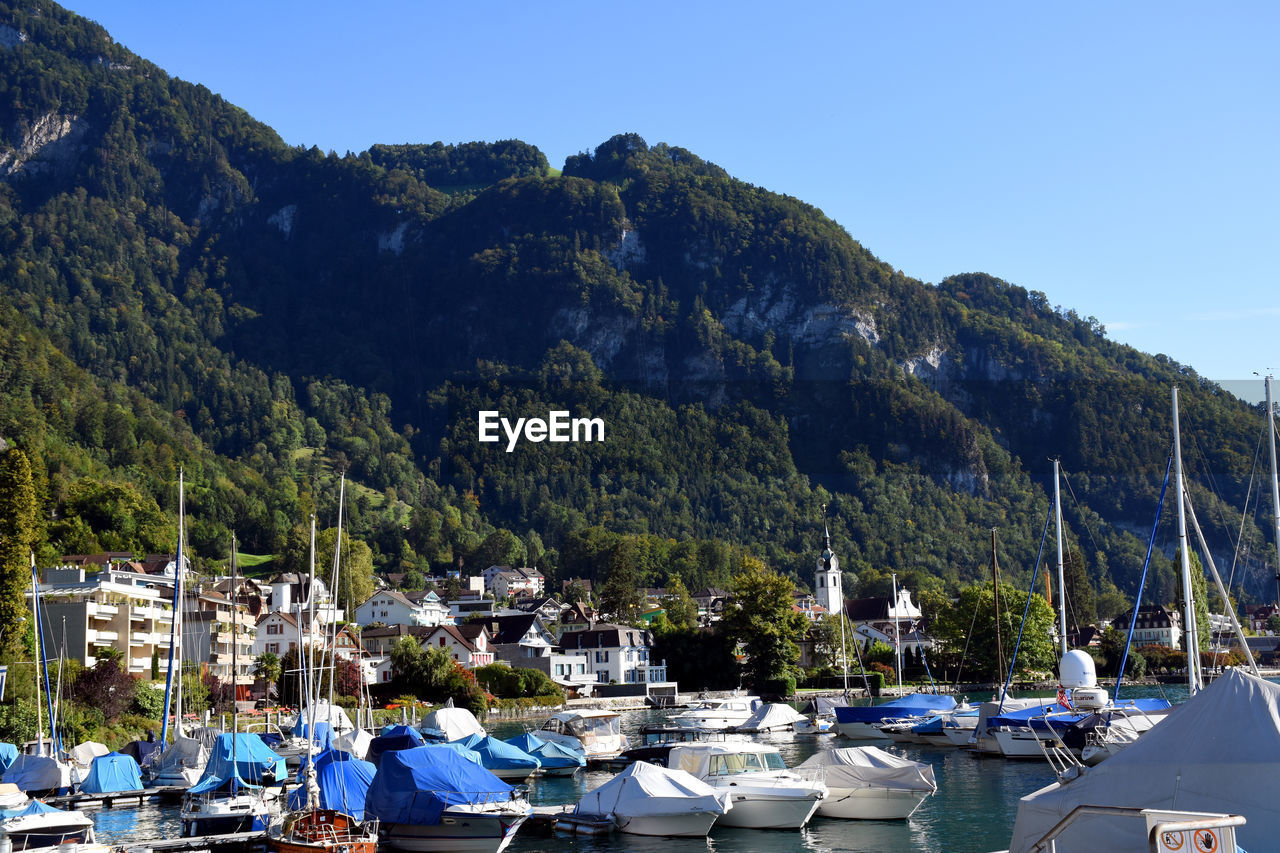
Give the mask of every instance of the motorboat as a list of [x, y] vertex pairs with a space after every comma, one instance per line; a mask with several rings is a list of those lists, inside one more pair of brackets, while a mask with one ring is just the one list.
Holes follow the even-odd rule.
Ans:
[[807, 778], [787, 768], [777, 748], [756, 742], [691, 743], [673, 747], [668, 758], [668, 767], [685, 771], [716, 789], [730, 793], [732, 808], [717, 820], [717, 825], [762, 829], [800, 829], [809, 821], [827, 794], [827, 786], [819, 780]]
[[748, 732], [755, 733], [788, 730], [793, 730], [797, 723], [806, 718], [789, 705], [781, 703], [767, 703], [762, 705], [743, 723], [731, 728], [736, 732]]
[[366, 816], [379, 819], [379, 841], [392, 849], [437, 853], [498, 853], [507, 847], [532, 810], [522, 793], [459, 753], [445, 747], [425, 746], [385, 754], [366, 797]]
[[131, 756], [116, 751], [94, 758], [80, 787], [80, 795], [117, 795], [133, 793], [138, 795], [140, 802], [144, 791], [140, 768], [137, 763]]
[[364, 754], [364, 758], [375, 766], [379, 765], [381, 756], [387, 752], [416, 748], [425, 744], [424, 736], [416, 729], [406, 725], [393, 725], [384, 727], [381, 734], [371, 740]]
[[836, 734], [836, 726], [834, 709], [839, 703], [831, 697], [819, 696], [809, 701], [800, 711], [804, 718], [795, 722], [794, 728], [797, 733], [804, 734]]
[[63, 851], [108, 851], [109, 847], [95, 843], [93, 820], [80, 811], [66, 811], [55, 808], [37, 800], [32, 800], [21, 808], [0, 810], [0, 837], [6, 840], [13, 851], [34, 850], [42, 848]]
[[540, 773], [544, 776], [571, 776], [586, 765], [586, 758], [580, 751], [572, 749], [560, 743], [544, 740], [533, 733], [525, 733], [506, 740], [507, 743], [538, 759], [540, 763]]
[[704, 700], [685, 710], [670, 717], [669, 721], [672, 725], [711, 730], [723, 730], [745, 724], [762, 703], [758, 696], [744, 695], [725, 698]]
[[947, 695], [913, 693], [877, 705], [859, 706], [839, 706], [835, 707], [836, 726], [840, 735], [853, 739], [873, 740], [886, 738], [878, 725], [888, 719], [923, 715], [941, 710], [950, 710], [956, 707], [955, 699]]
[[59, 760], [50, 755], [23, 753], [17, 756], [3, 774], [3, 782], [15, 785], [20, 791], [33, 796], [68, 793], [74, 784], [73, 767], [67, 762]]
[[454, 707], [450, 698], [445, 705], [430, 712], [423, 719], [419, 728], [425, 739], [429, 741], [455, 741], [472, 734], [483, 736], [487, 735], [487, 731], [469, 709]]
[[470, 749], [479, 754], [483, 766], [501, 780], [509, 782], [523, 781], [538, 771], [541, 766], [541, 760], [514, 745], [491, 736], [485, 736], [464, 744]]
[[609, 710], [584, 708], [559, 712], [551, 716], [538, 731], [538, 736], [545, 740], [552, 741], [581, 750], [588, 760], [614, 758], [630, 746], [629, 741], [620, 731], [620, 714]]
[[926, 798], [936, 792], [937, 786], [932, 765], [899, 757], [873, 746], [821, 750], [797, 767], [797, 771], [818, 771], [828, 789], [828, 795], [819, 803], [818, 816], [831, 818], [881, 820], [904, 819], [910, 816]]
[[619, 757], [619, 761], [625, 763], [640, 761], [667, 767], [670, 750], [680, 744], [711, 742], [717, 743], [732, 742], [749, 742], [749, 736], [740, 734], [675, 726], [649, 724], [641, 727], [640, 732], [641, 743], [624, 751]]
[[610, 817], [620, 831], [631, 834], [653, 836], [701, 837], [707, 835], [713, 824], [732, 808], [731, 795], [727, 790], [717, 789], [686, 772], [664, 768], [643, 762], [636, 762], [625, 769], [608, 782], [584, 795], [575, 809], [575, 813]]

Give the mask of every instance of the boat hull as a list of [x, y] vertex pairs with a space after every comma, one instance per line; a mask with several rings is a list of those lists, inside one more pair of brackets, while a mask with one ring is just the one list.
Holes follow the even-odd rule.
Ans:
[[817, 814], [822, 817], [840, 819], [885, 820], [906, 819], [915, 811], [930, 793], [925, 791], [898, 791], [880, 788], [838, 788], [830, 787], [826, 798], [818, 805]]
[[864, 722], [839, 722], [836, 727], [839, 734], [844, 737], [857, 740], [884, 740], [889, 738], [878, 728], [876, 723]]
[[272, 853], [361, 853], [376, 853], [378, 841], [375, 821], [371, 827], [344, 813], [329, 809], [316, 809], [308, 812], [296, 814], [284, 823], [286, 830], [278, 834], [269, 830], [266, 849]]
[[616, 825], [621, 832], [637, 835], [652, 836], [705, 837], [721, 815], [717, 812], [691, 812], [689, 813], [634, 816], [616, 816]]
[[526, 819], [526, 814], [452, 814], [447, 810], [437, 825], [395, 824], [383, 824], [378, 837], [390, 848], [421, 853], [501, 853], [510, 843], [519, 827]]
[[821, 795], [816, 793], [808, 796], [787, 797], [747, 792], [732, 792], [732, 808], [716, 820], [716, 826], [760, 829], [799, 829], [806, 825], [818, 808]]
[[1041, 759], [1045, 757], [1045, 749], [1055, 742], [1052, 734], [1048, 732], [1041, 733], [1029, 728], [1000, 727], [992, 733], [1002, 755], [1007, 758], [1016, 759], [1030, 758]]

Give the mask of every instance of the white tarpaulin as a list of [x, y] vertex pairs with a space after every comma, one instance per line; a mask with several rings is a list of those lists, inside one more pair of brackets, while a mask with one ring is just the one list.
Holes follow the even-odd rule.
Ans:
[[921, 791], [936, 792], [937, 787], [932, 766], [896, 756], [876, 747], [853, 747], [819, 751], [801, 764], [798, 769], [822, 768], [824, 782], [832, 789], [885, 788], [908, 791]]
[[[1065, 783], [1055, 783], [1021, 799], [1010, 847], [1011, 853], [1023, 853], [1077, 805], [1101, 805], [1244, 815], [1248, 823], [1237, 829], [1237, 841], [1244, 850], [1257, 851], [1274, 849], [1280, 822], [1280, 799], [1275, 794], [1280, 774], [1280, 687], [1232, 668], [1120, 753]], [[1079, 818], [1057, 841], [1057, 853], [1091, 853], [1102, 850], [1146, 850], [1146, 824], [1141, 818], [1088, 817]]]
[[444, 733], [446, 741], [455, 741], [473, 734], [483, 737], [487, 736], [487, 732], [472, 713], [464, 708], [451, 707], [445, 706], [428, 713], [423, 719], [420, 728], [425, 729], [430, 728], [438, 730]]
[[703, 812], [726, 813], [730, 807], [730, 792], [718, 790], [683, 771], [664, 768], [638, 760], [600, 787], [584, 795], [577, 807], [578, 813], [608, 815], [622, 819], [645, 816], [657, 816]]
[[789, 705], [778, 703], [767, 703], [758, 708], [745, 723], [735, 727], [735, 731], [745, 731], [749, 732], [766, 731], [791, 727], [797, 722], [806, 718]]

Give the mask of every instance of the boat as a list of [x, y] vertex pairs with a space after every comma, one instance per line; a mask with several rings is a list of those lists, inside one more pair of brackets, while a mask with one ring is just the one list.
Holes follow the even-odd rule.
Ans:
[[613, 758], [629, 747], [629, 740], [620, 731], [620, 715], [613, 711], [586, 708], [563, 711], [551, 716], [537, 732], [539, 737], [580, 750], [588, 760]]
[[449, 748], [426, 746], [403, 751], [386, 753], [366, 797], [366, 815], [379, 820], [379, 840], [388, 847], [401, 850], [440, 853], [498, 853], [507, 847], [532, 810], [522, 792]]
[[538, 759], [541, 764], [540, 771], [542, 776], [571, 776], [586, 765], [586, 758], [580, 751], [572, 749], [560, 743], [544, 740], [533, 733], [526, 733], [507, 739], [507, 743]]
[[297, 776], [298, 787], [290, 794], [287, 803], [289, 810], [267, 828], [267, 849], [273, 853], [376, 853], [378, 838], [378, 821], [365, 818], [365, 804], [368, 790], [376, 772], [374, 765], [337, 749], [328, 749], [317, 756], [306, 759]]
[[463, 741], [467, 748], [477, 753], [481, 757], [482, 766], [503, 781], [512, 782], [524, 781], [540, 769], [541, 761], [518, 747], [490, 735], [467, 742]]
[[1237, 841], [1243, 850], [1274, 850], [1276, 826], [1280, 826], [1280, 802], [1274, 797], [1275, 756], [1280, 754], [1280, 686], [1235, 668], [1230, 669], [1118, 754], [1095, 767], [1075, 768], [1072, 773], [1020, 800], [1009, 850], [1013, 853], [1030, 853], [1035, 844], [1078, 807], [1107, 806], [1113, 814], [1079, 814], [1055, 841], [1057, 853], [1079, 853], [1083, 851], [1148, 849], [1148, 828], [1141, 819], [1114, 814], [1122, 810], [1153, 809], [1241, 815], [1248, 822], [1236, 828]]
[[640, 733], [641, 743], [622, 752], [618, 757], [619, 763], [644, 762], [668, 767], [668, 757], [672, 748], [681, 744], [707, 742], [748, 742], [749, 738], [744, 734], [740, 734], [667, 725], [646, 725], [641, 727]]
[[762, 703], [758, 696], [744, 695], [718, 699], [708, 699], [699, 702], [692, 707], [670, 717], [669, 721], [672, 725], [711, 730], [723, 730], [745, 724]]
[[183, 837], [191, 837], [266, 830], [278, 810], [278, 790], [270, 791], [266, 787], [284, 781], [286, 774], [284, 759], [267, 747], [256, 734], [236, 733], [218, 735], [207, 766], [200, 780], [189, 788], [184, 798], [181, 816]]
[[12, 851], [29, 851], [44, 849], [66, 853], [106, 853], [110, 848], [95, 842], [93, 820], [80, 811], [66, 811], [55, 808], [37, 800], [32, 800], [22, 808], [0, 810], [0, 837]]
[[20, 809], [26, 806], [30, 799], [27, 794], [21, 791], [17, 786], [10, 783], [0, 783], [0, 810], [7, 810]]
[[817, 814], [822, 817], [846, 819], [891, 820], [909, 818], [926, 798], [936, 792], [937, 785], [931, 765], [899, 757], [873, 746], [825, 750], [818, 752], [797, 767], [797, 771], [818, 770], [828, 789], [828, 795], [819, 804]]
[[707, 835], [715, 822], [732, 809], [731, 795], [727, 791], [714, 788], [686, 772], [664, 768], [638, 761], [629, 766], [607, 782], [583, 796], [575, 810], [576, 814], [599, 815], [610, 817], [620, 831], [631, 834], [653, 836], [701, 837]]
[[834, 710], [839, 704], [835, 699], [828, 697], [816, 697], [808, 702], [800, 711], [803, 716], [802, 720], [796, 721], [794, 728], [797, 733], [806, 734], [836, 734], [836, 726]]
[[488, 733], [469, 709], [454, 707], [452, 698], [448, 698], [445, 705], [430, 712], [423, 719], [418, 729], [428, 741], [455, 741], [472, 734], [484, 737]]
[[951, 711], [930, 715], [911, 726], [912, 742], [938, 746], [951, 746], [955, 745], [949, 735], [952, 730], [969, 733], [976, 727], [978, 716], [978, 709], [965, 703]]
[[885, 735], [876, 726], [888, 719], [922, 715], [941, 710], [952, 710], [957, 704], [954, 698], [948, 695], [912, 693], [877, 705], [861, 706], [839, 706], [835, 707], [836, 725], [839, 735], [853, 739], [884, 739]]
[[827, 786], [820, 781], [809, 779], [787, 768], [777, 748], [754, 742], [688, 744], [672, 747], [667, 767], [685, 771], [716, 789], [730, 793], [733, 807], [717, 820], [717, 825], [759, 829], [799, 829], [806, 825], [827, 793]]
[[117, 795], [135, 793], [141, 800], [144, 790], [139, 764], [130, 756], [115, 751], [93, 759], [79, 792], [83, 795], [96, 794], [106, 794]]
[[365, 760], [371, 762], [375, 767], [379, 765], [381, 756], [388, 752], [414, 748], [424, 745], [425, 741], [422, 735], [418, 730], [406, 725], [391, 725], [385, 727], [377, 737], [372, 738], [364, 755]]
[[805, 720], [804, 716], [789, 705], [781, 703], [767, 703], [762, 705], [742, 724], [732, 727], [732, 731], [755, 733], [788, 730], [793, 730], [797, 722]]

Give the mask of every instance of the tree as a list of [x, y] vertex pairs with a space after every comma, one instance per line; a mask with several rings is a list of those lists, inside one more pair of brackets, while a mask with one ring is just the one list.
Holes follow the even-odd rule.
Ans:
[[689, 593], [680, 577], [676, 575], [669, 580], [666, 589], [666, 595], [662, 598], [661, 602], [666, 614], [667, 621], [673, 630], [688, 630], [698, 627], [698, 608]]
[[608, 575], [600, 591], [600, 610], [615, 621], [627, 624], [635, 622], [644, 604], [644, 594], [640, 588], [639, 575], [636, 565], [636, 546], [633, 539], [626, 538], [611, 551]]
[[[331, 590], [331, 595], [340, 606], [349, 607], [349, 612], [368, 599], [374, 588], [372, 551], [366, 542], [350, 537], [344, 530], [342, 538], [342, 550], [338, 586], [338, 590]], [[317, 534], [317, 576], [330, 577], [337, 536], [337, 528], [329, 528]], [[329, 569], [322, 573], [320, 567], [325, 565]]]
[[[134, 700], [136, 680], [126, 671], [121, 670], [119, 660], [120, 656], [118, 652], [115, 656], [100, 654], [94, 668], [83, 670], [75, 679], [73, 693], [80, 705], [99, 709], [107, 722], [112, 722], [132, 707]], [[100, 652], [108, 651], [102, 648]]]
[[[1003, 684], [1008, 675], [1008, 669], [1020, 627], [1022, 636], [1016, 663], [1015, 677], [1028, 677], [1036, 673], [1052, 671], [1056, 662], [1056, 654], [1051, 637], [1054, 613], [1041, 595], [1032, 595], [1029, 609], [1027, 605], [1028, 592], [1004, 583], [1000, 585], [1001, 612], [996, 615], [992, 590], [989, 583], [977, 583], [962, 588], [958, 605], [942, 613], [933, 629], [944, 657], [963, 666], [963, 673], [958, 677]], [[1004, 660], [997, 662], [996, 627], [998, 623]], [[1026, 624], [1019, 625], [1025, 608]]]
[[789, 578], [766, 569], [759, 559], [744, 557], [731, 583], [732, 603], [726, 609], [723, 619], [724, 629], [744, 650], [746, 657], [743, 667], [744, 677], [755, 691], [779, 693], [778, 684], [796, 677], [799, 653], [798, 642], [804, 632], [807, 619], [793, 609], [793, 583]]
[[32, 580], [30, 559], [39, 539], [38, 513], [29, 460], [23, 452], [15, 448], [8, 451], [0, 462], [0, 625], [4, 628], [0, 643], [0, 657], [7, 661], [20, 660], [24, 643], [21, 627], [28, 610], [26, 595]]
[[524, 561], [526, 546], [515, 534], [504, 528], [499, 528], [485, 538], [471, 556], [470, 564], [474, 571], [482, 571], [490, 566], [520, 566]]
[[587, 591], [583, 583], [578, 579], [574, 579], [565, 587], [562, 596], [562, 600], [567, 604], [582, 602], [586, 604], [591, 604], [591, 593]]
[[272, 686], [279, 682], [282, 674], [282, 662], [278, 655], [272, 652], [265, 651], [255, 658], [254, 675], [266, 681], [266, 694], [270, 696]]
[[1077, 633], [1082, 626], [1095, 623], [1098, 619], [1096, 596], [1090, 583], [1082, 555], [1079, 549], [1070, 549], [1064, 556], [1063, 566], [1064, 578], [1064, 592], [1067, 600], [1069, 633]]

